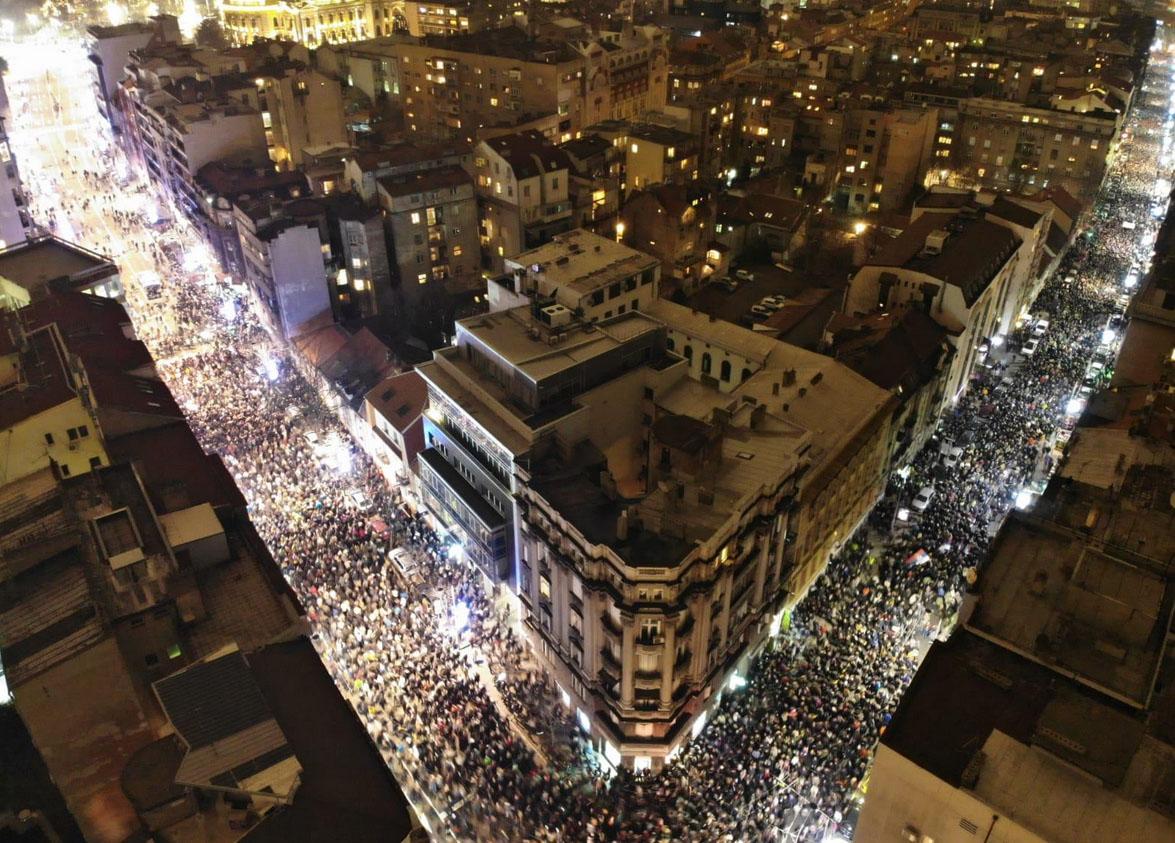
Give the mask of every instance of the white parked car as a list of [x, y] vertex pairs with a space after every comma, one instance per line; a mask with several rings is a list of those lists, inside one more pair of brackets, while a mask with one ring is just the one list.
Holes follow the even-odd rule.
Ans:
[[1050, 326], [1049, 319], [1042, 319], [1037, 320], [1032, 332], [1033, 336], [1038, 338], [1043, 336]]
[[743, 281], [750, 281], [754, 280], [754, 274], [747, 270], [743, 269], [737, 269], [734, 276]]
[[941, 454], [943, 458], [943, 465], [949, 469], [955, 468], [963, 454], [963, 448], [952, 445], [944, 445], [941, 450]]
[[750, 309], [752, 316], [756, 316], [765, 319], [774, 313], [774, 310], [761, 304], [755, 304]]
[[912, 506], [917, 512], [924, 512], [927, 508], [934, 494], [933, 487], [928, 486], [922, 488], [913, 499]]
[[1026, 356], [1032, 356], [1035, 352], [1039, 344], [1039, 338], [1034, 337], [1027, 342], [1021, 349], [1021, 353]]

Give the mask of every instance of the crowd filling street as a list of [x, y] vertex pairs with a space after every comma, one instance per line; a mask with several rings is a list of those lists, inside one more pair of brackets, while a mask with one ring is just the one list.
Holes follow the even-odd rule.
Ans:
[[[554, 690], [459, 552], [408, 507], [329, 413], [289, 356], [260, 328], [242, 288], [227, 283], [189, 224], [163, 207], [133, 162], [125, 161], [97, 114], [76, 41], [67, 44], [68, 58], [46, 73], [34, 50], [10, 54], [11, 135], [38, 221], [63, 236], [113, 256], [123, 268], [128, 310], [205, 448], [221, 455], [248, 499], [252, 519], [309, 612], [321, 654], [435, 835], [461, 840], [690, 841], [824, 840], [851, 836], [855, 809], [873, 752], [930, 639], [949, 630], [968, 581], [981, 566], [996, 526], [1013, 506], [1030, 506], [1032, 487], [1047, 476], [1056, 432], [1075, 411], [1073, 403], [1120, 301], [1125, 276], [1146, 266], [1159, 220], [1150, 210], [1170, 171], [1169, 70], [1166, 53], [1156, 53], [1098, 204], [1021, 329], [990, 350], [969, 390], [950, 406], [936, 437], [890, 485], [885, 498], [792, 613], [781, 636], [756, 659], [743, 688], [727, 691], [704, 729], [660, 772], [639, 774], [606, 769], [574, 727]], [[407, 582], [390, 558], [401, 547], [420, 572]], [[927, 504], [915, 508], [911, 500], [924, 488], [934, 489]], [[151, 271], [162, 279], [159, 291], [139, 283]], [[1030, 355], [1020, 350], [1033, 336], [1039, 341]]]

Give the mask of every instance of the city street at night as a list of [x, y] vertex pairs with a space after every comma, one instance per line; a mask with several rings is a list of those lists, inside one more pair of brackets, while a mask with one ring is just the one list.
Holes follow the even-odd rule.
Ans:
[[[1122, 296], [1147, 272], [1162, 219], [1148, 210], [1167, 201], [1175, 151], [1172, 53], [1161, 27], [1117, 152], [1095, 203], [1026, 318], [986, 348], [964, 393], [949, 401], [930, 443], [888, 479], [883, 497], [784, 618], [743, 677], [734, 673], [715, 704], [660, 770], [617, 767], [593, 747], [567, 698], [530, 651], [521, 622], [501, 593], [488, 593], [460, 541], [426, 514], [413, 492], [396, 487], [348, 433], [300, 370], [289, 347], [265, 331], [253, 293], [217, 265], [212, 247], [115, 140], [97, 109], [85, 49], [76, 34], [48, 25], [36, 35], [1, 43], [11, 115], [6, 128], [28, 193], [31, 216], [43, 231], [110, 257], [120, 267], [127, 311], [204, 450], [219, 454], [248, 501], [248, 514], [307, 611], [316, 648], [431, 834], [438, 840], [631, 841], [833, 841], [854, 839], [877, 745], [933, 641], [946, 641], [1004, 518], [1014, 509], [1030, 511], [1056, 469], [1055, 455], [1087, 403], [1091, 359], [1115, 352], [1122, 333], [1106, 326], [1126, 310]], [[417, 573], [410, 581], [391, 559], [401, 547]]]

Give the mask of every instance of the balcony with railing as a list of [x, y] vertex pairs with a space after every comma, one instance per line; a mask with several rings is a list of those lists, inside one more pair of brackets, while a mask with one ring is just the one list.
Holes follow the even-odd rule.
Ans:
[[601, 625], [604, 630], [609, 634], [616, 637], [622, 636], [622, 627], [612, 616], [610, 612], [603, 612], [600, 617]]
[[634, 670], [633, 675], [634, 683], [637, 687], [646, 688], [660, 688], [662, 674], [658, 668], [653, 670]]
[[620, 661], [610, 647], [602, 647], [600, 651], [601, 659], [605, 667], [613, 670], [619, 673], [622, 668]]

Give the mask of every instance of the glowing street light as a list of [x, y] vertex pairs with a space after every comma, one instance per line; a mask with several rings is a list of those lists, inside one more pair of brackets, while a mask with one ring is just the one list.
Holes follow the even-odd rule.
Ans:
[[1020, 510], [1027, 510], [1031, 505], [1033, 501], [1033, 493], [1028, 488], [1022, 488], [1017, 492], [1015, 500], [1015, 507]]
[[868, 227], [866, 223], [862, 221], [859, 221], [853, 224], [853, 231], [855, 235], [859, 236], [865, 233]]

